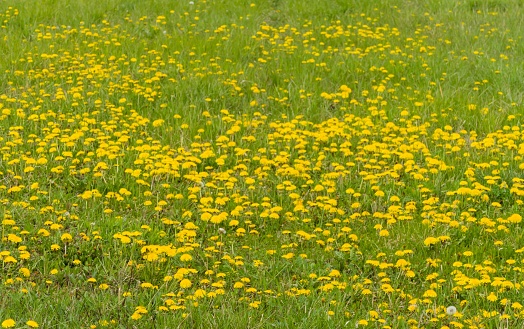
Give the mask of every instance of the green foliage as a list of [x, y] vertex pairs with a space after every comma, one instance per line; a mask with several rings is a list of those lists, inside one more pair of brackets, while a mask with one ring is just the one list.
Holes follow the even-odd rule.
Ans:
[[524, 136], [521, 131], [523, 90], [522, 4], [518, 1], [342, 1], [244, 1], [236, 0], [166, 1], [111, 0], [95, 4], [85, 1], [45, 0], [38, 2], [2, 0], [0, 4], [0, 149], [0, 197], [2, 221], [0, 312], [1, 327], [82, 328], [333, 328], [345, 327], [408, 328], [520, 328], [524, 314], [520, 302], [524, 245], [522, 227]]

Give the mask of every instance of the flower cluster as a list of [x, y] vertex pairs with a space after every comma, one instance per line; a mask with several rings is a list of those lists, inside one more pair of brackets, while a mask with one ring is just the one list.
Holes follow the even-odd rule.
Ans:
[[[524, 287], [524, 246], [521, 211], [524, 200], [524, 137], [519, 97], [504, 84], [517, 62], [513, 48], [519, 32], [503, 29], [510, 16], [500, 18], [497, 10], [463, 9], [480, 25], [475, 28], [442, 16], [412, 14], [408, 5], [360, 9], [335, 18], [304, 6], [302, 19], [286, 23], [284, 8], [267, 8], [261, 3], [225, 7], [220, 1], [199, 1], [149, 8], [151, 12], [123, 11], [65, 19], [59, 25], [42, 22], [27, 28], [33, 8], [0, 10], [7, 47], [12, 47], [11, 58], [1, 61], [0, 120], [0, 193], [2, 233], [1, 264], [2, 327], [53, 327], [66, 322], [75, 327], [145, 327], [154, 321], [164, 328], [182, 322], [226, 327], [214, 319], [261, 319], [272, 313], [283, 319], [313, 313], [319, 327], [338, 327], [351, 322], [358, 327], [405, 328], [484, 328], [523, 325], [524, 311], [519, 292]], [[407, 20], [397, 27], [391, 11]], [[458, 35], [457, 26], [468, 31]], [[489, 51], [478, 48], [491, 43]]]

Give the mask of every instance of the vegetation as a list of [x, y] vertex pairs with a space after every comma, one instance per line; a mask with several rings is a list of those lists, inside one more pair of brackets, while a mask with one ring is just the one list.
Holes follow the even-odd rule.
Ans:
[[89, 1], [42, 0], [38, 2], [1, 0], [0, 83], [0, 197], [2, 222], [0, 306], [0, 323], [2, 328], [357, 328], [518, 328], [523, 326], [524, 240], [521, 211], [524, 198], [524, 135], [522, 131], [524, 82], [522, 4], [516, 0], [367, 1], [215, 0], [175, 1], [108, 0], [96, 5]]

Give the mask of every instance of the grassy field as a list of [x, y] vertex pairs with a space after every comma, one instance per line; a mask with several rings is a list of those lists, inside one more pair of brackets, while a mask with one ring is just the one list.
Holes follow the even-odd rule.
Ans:
[[0, 323], [5, 328], [524, 328], [524, 235], [521, 215], [524, 201], [524, 104], [524, 13], [521, 0], [364, 1], [244, 0], [108, 0], [97, 4], [84, 0], [0, 0], [0, 212], [2, 217]]

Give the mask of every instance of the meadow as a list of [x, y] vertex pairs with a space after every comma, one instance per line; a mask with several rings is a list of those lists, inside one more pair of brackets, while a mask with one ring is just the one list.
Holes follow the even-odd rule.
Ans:
[[0, 287], [0, 325], [7, 328], [524, 328], [524, 241], [522, 215], [524, 199], [524, 135], [522, 131], [524, 84], [523, 4], [516, 0], [365, 1], [353, 0], [209, 0], [179, 1], [107, 0], [97, 4], [84, 0], [0, 0], [0, 212], [2, 224]]

